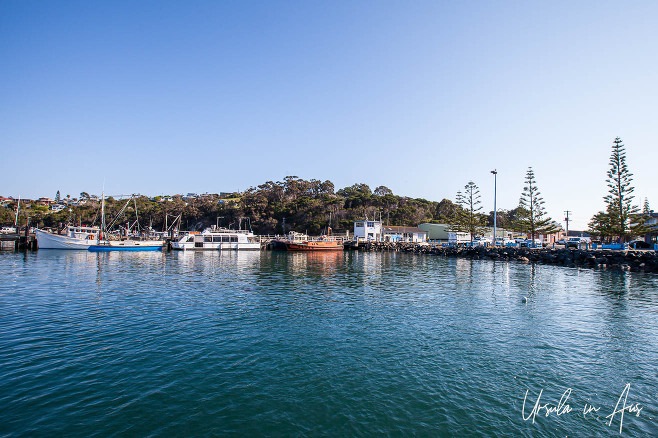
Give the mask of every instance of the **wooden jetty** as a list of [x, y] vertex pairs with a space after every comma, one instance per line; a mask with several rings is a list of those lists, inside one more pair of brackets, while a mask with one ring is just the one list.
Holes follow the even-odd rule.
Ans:
[[17, 234], [4, 234], [0, 235], [0, 250], [14, 250], [18, 251], [29, 250], [34, 250], [38, 249], [37, 240], [35, 234]]

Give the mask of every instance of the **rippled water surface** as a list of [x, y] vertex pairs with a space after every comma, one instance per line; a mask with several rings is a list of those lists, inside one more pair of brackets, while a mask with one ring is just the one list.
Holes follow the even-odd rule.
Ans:
[[[45, 250], [29, 254], [2, 253], [0, 262], [0, 436], [190, 436], [194, 435], [347, 436], [400, 435], [448, 436], [619, 436], [619, 414], [606, 423], [626, 384], [631, 384], [626, 404], [640, 403], [640, 416], [626, 412], [621, 436], [658, 436], [658, 276], [632, 273], [616, 273], [502, 262], [460, 260], [392, 253], [94, 253]], [[523, 398], [528, 391], [525, 413], [528, 417], [542, 388], [541, 403], [555, 405], [568, 387], [571, 412], [523, 421]], [[584, 403], [601, 409], [583, 418]]]

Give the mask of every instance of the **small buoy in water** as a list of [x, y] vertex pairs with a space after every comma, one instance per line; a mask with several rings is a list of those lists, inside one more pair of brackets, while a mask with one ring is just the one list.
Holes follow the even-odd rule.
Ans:
[[527, 303], [527, 297], [525, 296], [523, 296], [521, 301], [524, 303]]

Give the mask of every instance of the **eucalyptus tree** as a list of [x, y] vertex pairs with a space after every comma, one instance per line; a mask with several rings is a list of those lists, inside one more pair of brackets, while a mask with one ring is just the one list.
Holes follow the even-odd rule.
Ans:
[[532, 167], [529, 167], [526, 173], [525, 184], [519, 202], [519, 215], [517, 219], [515, 228], [519, 231], [530, 234], [534, 243], [535, 236], [539, 234], [549, 234], [557, 231], [561, 227], [547, 215], [545, 210], [543, 198], [539, 190]]
[[385, 186], [379, 186], [373, 191], [374, 195], [380, 196], [391, 195], [393, 194], [392, 190]]

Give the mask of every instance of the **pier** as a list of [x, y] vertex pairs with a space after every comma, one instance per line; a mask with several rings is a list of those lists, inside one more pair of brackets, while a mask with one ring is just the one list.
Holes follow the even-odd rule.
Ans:
[[24, 234], [24, 235], [13, 233], [15, 234], [4, 234], [0, 235], [0, 250], [14, 250], [18, 251], [29, 250], [37, 250], [38, 246], [35, 234]]

